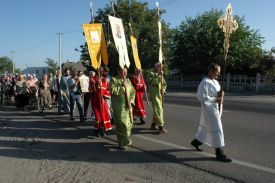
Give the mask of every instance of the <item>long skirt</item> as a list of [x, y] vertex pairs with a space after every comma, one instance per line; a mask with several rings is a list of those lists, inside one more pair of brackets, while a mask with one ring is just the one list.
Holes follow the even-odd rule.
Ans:
[[51, 94], [49, 89], [44, 89], [40, 88], [39, 91], [40, 101], [40, 105], [44, 107], [50, 107], [48, 106], [52, 105]]

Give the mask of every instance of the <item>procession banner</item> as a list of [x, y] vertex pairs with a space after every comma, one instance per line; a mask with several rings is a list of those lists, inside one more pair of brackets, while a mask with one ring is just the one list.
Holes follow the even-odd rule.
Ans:
[[121, 19], [108, 15], [108, 16], [112, 31], [112, 33], [116, 47], [117, 50], [119, 54], [119, 64], [121, 68], [124, 68], [125, 64], [128, 69], [130, 65], [127, 48], [126, 41], [123, 24]]
[[159, 41], [159, 61], [162, 65], [163, 59], [162, 44], [162, 25], [160, 19], [160, 11], [159, 4], [157, 1], [156, 3], [157, 8], [158, 12], [157, 10], [158, 16], [158, 25]]
[[83, 28], [87, 43], [92, 65], [95, 69], [98, 69], [100, 67], [101, 63], [101, 58], [102, 58], [105, 65], [109, 64], [108, 63], [108, 59], [106, 45], [103, 29], [102, 24], [98, 23], [96, 24], [83, 24]]
[[132, 49], [133, 53], [133, 55], [135, 63], [137, 69], [141, 70], [141, 65], [138, 53], [137, 42], [136, 38], [134, 36], [130, 36]]
[[102, 26], [101, 32], [102, 30], [101, 43], [101, 54], [104, 65], [107, 66], [108, 64], [108, 60], [107, 49], [106, 42], [104, 34], [103, 28]]
[[162, 26], [160, 21], [158, 21], [158, 25], [159, 35], [159, 46], [160, 44], [159, 49], [159, 61], [162, 65], [163, 59], [162, 44]]

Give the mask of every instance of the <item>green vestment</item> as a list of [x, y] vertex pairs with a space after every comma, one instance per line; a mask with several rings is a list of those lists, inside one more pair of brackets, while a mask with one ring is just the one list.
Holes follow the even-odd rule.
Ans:
[[[110, 81], [111, 104], [112, 105], [114, 122], [115, 122], [115, 126], [118, 140], [118, 143], [122, 146], [126, 146], [131, 144], [130, 136], [131, 134], [132, 125], [130, 112], [132, 116], [132, 106], [129, 110], [128, 106], [125, 93], [125, 90], [121, 79], [112, 77]], [[125, 79], [125, 84], [127, 92], [128, 100], [132, 103], [130, 104], [134, 104], [135, 100], [135, 90], [132, 85], [129, 79]]]
[[[163, 126], [164, 124], [163, 105], [163, 103], [162, 92], [166, 90], [167, 85], [165, 80], [164, 77], [160, 77], [162, 76], [155, 72], [150, 72], [149, 75], [149, 81], [148, 83], [150, 91], [151, 98], [153, 109], [153, 123], [154, 123], [158, 126]], [[162, 83], [161, 81], [162, 79]]]

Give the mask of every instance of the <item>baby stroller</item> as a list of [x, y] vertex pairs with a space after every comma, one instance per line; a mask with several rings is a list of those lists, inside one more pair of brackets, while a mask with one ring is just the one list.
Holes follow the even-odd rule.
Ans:
[[14, 95], [13, 88], [12, 84], [8, 84], [4, 85], [4, 100], [6, 104], [11, 104], [13, 95], [13, 93]]
[[36, 85], [33, 85], [35, 86], [29, 88], [28, 90], [29, 90], [28, 100], [29, 106], [29, 110], [38, 110], [39, 112], [43, 112], [43, 111], [40, 104], [39, 89], [40, 88]]

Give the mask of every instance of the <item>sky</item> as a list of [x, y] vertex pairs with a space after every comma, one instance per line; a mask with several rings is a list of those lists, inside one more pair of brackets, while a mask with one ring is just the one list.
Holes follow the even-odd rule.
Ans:
[[[57, 33], [63, 33], [62, 38], [62, 50], [63, 56], [62, 61], [80, 61], [80, 53], [74, 50], [85, 42], [85, 38], [82, 34], [82, 24], [90, 22], [90, 0], [0, 0], [0, 57], [7, 56], [14, 60], [16, 68], [24, 69], [27, 67], [33, 67], [46, 66], [45, 62], [46, 58], [51, 58], [58, 62], [59, 58], [59, 41]], [[160, 8], [167, 11], [161, 18], [175, 28], [187, 17], [193, 17], [200, 13], [211, 10], [211, 8], [221, 9], [225, 11], [228, 4], [231, 3], [233, 8], [233, 15], [245, 16], [246, 23], [252, 29], [259, 30], [260, 35], [264, 37], [266, 41], [262, 48], [269, 50], [275, 46], [275, 13], [274, 9], [275, 5], [275, 0], [206, 0], [159, 0]], [[92, 0], [95, 14], [99, 8], [103, 8], [110, 4], [110, 0]], [[148, 2], [150, 9], [156, 7], [155, 0], [141, 0], [141, 2]]]

